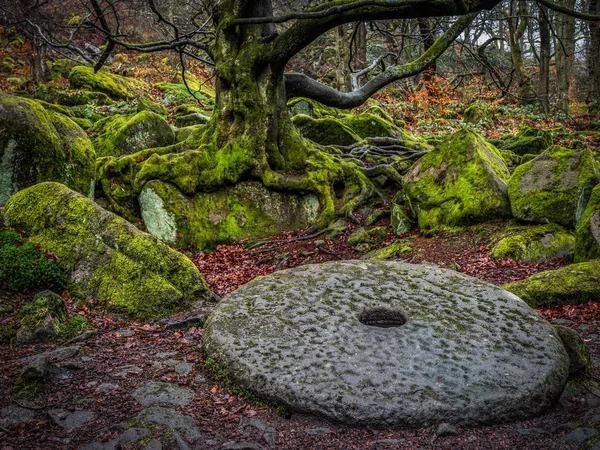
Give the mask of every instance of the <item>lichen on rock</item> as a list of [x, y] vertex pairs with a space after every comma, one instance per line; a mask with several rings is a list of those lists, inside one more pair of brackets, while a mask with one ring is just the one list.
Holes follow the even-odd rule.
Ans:
[[109, 156], [119, 156], [131, 154], [150, 148], [169, 146], [175, 142], [175, 134], [164, 117], [148, 110], [134, 114], [126, 115], [117, 115], [103, 119], [95, 123], [90, 131], [97, 134], [93, 141], [98, 157]]
[[517, 295], [532, 307], [550, 307], [562, 305], [569, 305], [585, 303], [589, 301], [597, 301], [600, 297], [600, 260], [591, 261], [573, 264], [559, 269], [541, 272], [519, 281], [504, 285], [503, 288]]
[[43, 181], [55, 181], [60, 182], [87, 196], [93, 196], [95, 179], [95, 154], [92, 144], [83, 130], [69, 118], [58, 112], [46, 109], [36, 101], [6, 94], [0, 94], [0, 205], [5, 204], [9, 197], [18, 191]]
[[107, 301], [107, 308], [145, 319], [163, 316], [189, 307], [192, 303], [209, 299], [212, 295], [199, 272], [192, 262], [183, 255], [169, 248], [151, 235], [142, 232], [123, 219], [101, 208], [93, 202], [57, 183], [42, 183], [16, 193], [9, 201], [4, 209], [4, 221], [6, 225], [25, 230], [45, 250], [50, 250], [59, 257], [61, 267], [70, 277], [71, 289], [80, 295], [93, 297]]
[[590, 149], [576, 150], [555, 146], [548, 149], [532, 160], [516, 168], [508, 183], [509, 194], [511, 209], [514, 217], [523, 221], [535, 223], [556, 223], [565, 227], [572, 228], [576, 227], [578, 204], [587, 204], [592, 187], [596, 185], [599, 179], [598, 170]]
[[247, 238], [264, 237], [281, 232], [311, 226], [318, 218], [319, 204], [317, 196], [278, 192], [267, 189], [259, 182], [244, 181], [211, 193], [198, 193], [192, 196], [185, 195], [173, 185], [155, 180], [145, 184], [139, 197], [141, 214], [149, 232], [163, 241], [181, 248], [200, 250], [212, 249], [217, 245]]
[[94, 73], [93, 67], [83, 66], [74, 66], [69, 75], [69, 81], [72, 87], [77, 88], [88, 88], [89, 90], [98, 91], [106, 94], [113, 99], [126, 100], [130, 100], [142, 95], [148, 90], [148, 86], [142, 81], [114, 74], [104, 70]]
[[574, 253], [576, 262], [580, 262], [595, 259], [600, 259], [600, 184], [592, 190], [589, 200], [580, 220], [576, 230], [576, 240]]
[[506, 182], [509, 177], [509, 171], [498, 150], [473, 131], [465, 128], [451, 136], [438, 147], [421, 158], [403, 178], [403, 191], [418, 220], [419, 227], [425, 231], [447, 226], [452, 227], [468, 225], [510, 216], [510, 208], [508, 200]]
[[491, 256], [494, 258], [510, 258], [526, 262], [539, 262], [556, 257], [565, 256], [572, 252], [575, 245], [575, 237], [556, 224], [550, 224], [541, 226], [527, 227], [511, 227], [505, 231], [499, 241], [495, 244], [491, 250]]

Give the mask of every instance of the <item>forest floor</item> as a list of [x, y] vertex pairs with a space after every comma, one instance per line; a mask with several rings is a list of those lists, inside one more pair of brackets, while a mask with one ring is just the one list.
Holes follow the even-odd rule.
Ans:
[[[185, 330], [172, 328], [166, 320], [147, 323], [132, 322], [121, 316], [103, 312], [101, 305], [77, 304], [66, 295], [69, 309], [86, 317], [95, 326], [95, 334], [80, 343], [81, 351], [75, 356], [56, 363], [50, 372], [50, 380], [41, 405], [25, 405], [32, 419], [12, 427], [0, 426], [0, 449], [74, 449], [93, 442], [105, 442], [115, 439], [143, 408], [130, 394], [137, 388], [154, 381], [164, 382], [193, 390], [195, 396], [191, 403], [175, 408], [181, 413], [191, 416], [201, 436], [194, 441], [194, 448], [203, 449], [452, 449], [561, 449], [580, 448], [587, 435], [573, 430], [591, 417], [600, 418], [600, 396], [576, 386], [561, 398], [556, 407], [540, 417], [508, 424], [441, 428], [436, 426], [410, 430], [352, 428], [317, 418], [293, 414], [234, 395], [227, 387], [227, 380], [218, 380], [205, 365], [201, 353], [202, 328], [193, 326]], [[350, 230], [333, 240], [324, 234], [307, 239], [298, 231], [275, 236], [262, 245], [235, 244], [220, 246], [215, 252], [194, 255], [192, 259], [205, 276], [211, 288], [220, 295], [225, 295], [257, 276], [300, 265], [342, 259], [355, 259], [361, 256], [345, 242]], [[413, 251], [402, 260], [417, 263], [426, 261], [457, 270], [495, 284], [518, 280], [537, 272], [566, 265], [564, 258], [537, 264], [526, 264], [511, 260], [494, 260], [489, 257], [490, 237], [504, 226], [500, 223], [491, 223], [458, 232], [427, 237], [414, 233], [402, 237], [412, 242]], [[578, 330], [591, 350], [594, 365], [593, 376], [600, 378], [600, 303], [589, 303], [585, 305], [538, 309], [540, 316]], [[11, 405], [9, 392], [22, 369], [22, 358], [72, 343], [30, 345], [21, 347], [0, 346], [0, 410]], [[57, 425], [56, 411], [86, 410], [92, 414], [91, 419], [71, 432]], [[118, 448], [144, 448], [124, 445]], [[180, 314], [176, 319], [185, 318], [186, 314]]]

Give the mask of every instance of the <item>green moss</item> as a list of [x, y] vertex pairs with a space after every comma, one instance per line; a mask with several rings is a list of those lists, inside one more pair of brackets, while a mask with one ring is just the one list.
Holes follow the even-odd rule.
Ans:
[[576, 241], [574, 253], [576, 262], [581, 262], [600, 258], [600, 184], [592, 190], [589, 200], [580, 220], [576, 230]]
[[419, 227], [425, 231], [439, 228], [443, 226], [455, 227], [478, 223], [497, 218], [504, 218], [510, 215], [508, 198], [506, 194], [506, 182], [509, 176], [508, 169], [498, 150], [473, 131], [463, 129], [450, 137], [437, 149], [423, 156], [403, 179], [403, 187], [406, 198], [418, 218]]
[[553, 224], [549, 224], [535, 227], [515, 227], [508, 230], [491, 250], [491, 256], [494, 258], [510, 258], [526, 262], [538, 262], [556, 257], [568, 255], [572, 250], [575, 244], [575, 239], [573, 235], [567, 232], [560, 226]]
[[318, 201], [315, 196], [300, 196], [269, 191], [258, 182], [246, 182], [211, 193], [200, 193], [188, 198], [172, 185], [151, 180], [144, 188], [140, 196], [143, 217], [148, 230], [163, 241], [181, 248], [200, 250], [210, 249], [220, 244], [247, 238], [263, 237], [289, 230], [311, 225], [317, 219]]
[[0, 104], [4, 112], [0, 117], [0, 205], [4, 204], [12, 194], [24, 188], [43, 181], [59, 181], [86, 195], [92, 195], [95, 175], [94, 163], [95, 155], [91, 142], [83, 130], [69, 118], [62, 114], [44, 109], [38, 102], [5, 94], [0, 94]]
[[570, 265], [559, 269], [542, 272], [520, 281], [501, 286], [518, 296], [533, 308], [585, 303], [589, 301], [594, 301], [600, 298], [600, 273], [598, 269], [600, 260], [586, 262]]
[[347, 116], [340, 120], [340, 122], [348, 127], [362, 138], [373, 137], [397, 137], [402, 135], [402, 130], [398, 129], [396, 126], [382, 118], [368, 113], [366, 113], [356, 116]]
[[293, 117], [292, 121], [299, 131], [302, 136], [315, 142], [324, 145], [336, 145], [347, 146], [355, 143], [361, 141], [361, 137], [348, 127], [339, 121], [332, 118], [316, 119], [303, 115], [298, 115]]
[[524, 221], [536, 223], [556, 223], [566, 227], [574, 228], [576, 221], [576, 215], [578, 202], [583, 201], [580, 197], [587, 192], [589, 197], [589, 190], [587, 186], [596, 184], [599, 180], [597, 167], [590, 150], [573, 150], [555, 146], [550, 148], [534, 159], [516, 168], [508, 183], [509, 195], [513, 216]]
[[104, 93], [113, 99], [130, 100], [142, 95], [149, 89], [144, 82], [138, 80], [121, 76], [102, 70], [94, 74], [93, 68], [85, 66], [75, 66], [71, 71], [69, 75], [69, 80], [72, 87], [77, 88], [86, 88]]
[[343, 117], [349, 113], [342, 110], [327, 106], [324, 105], [314, 100], [302, 97], [298, 97], [290, 100], [287, 104], [292, 113], [299, 114], [303, 112], [310, 112], [309, 116], [317, 118], [317, 119], [326, 117], [333, 118]]
[[465, 109], [463, 121], [466, 123], [472, 124], [483, 123], [490, 126], [493, 123], [489, 106], [485, 103], [480, 102], [476, 102]]
[[93, 125], [90, 132], [99, 133], [92, 140], [98, 156], [120, 156], [134, 153], [150, 148], [169, 146], [174, 143], [175, 137], [170, 125], [162, 116], [150, 111], [144, 111], [129, 115], [117, 115], [100, 120]]
[[375, 247], [381, 245], [388, 237], [387, 231], [385, 227], [375, 227], [370, 229], [360, 228], [356, 229], [353, 233], [348, 236], [347, 241], [351, 245], [355, 247], [360, 253], [366, 253], [370, 251]]
[[17, 233], [11, 230], [0, 230], [0, 287], [4, 290], [8, 290], [21, 292], [36, 288], [63, 289], [66, 285], [66, 278], [56, 262], [47, 258], [37, 249], [35, 244], [24, 239]]
[[383, 248], [371, 251], [361, 257], [361, 259], [380, 260], [388, 260], [400, 258], [412, 252], [413, 248], [410, 242], [405, 240], [397, 240], [388, 246]]
[[159, 103], [154, 102], [144, 98], [137, 99], [137, 104], [136, 111], [138, 112], [149, 111], [159, 115], [166, 118], [168, 113], [167, 108], [163, 105]]
[[9, 224], [29, 232], [43, 250], [50, 250], [60, 258], [60, 266], [70, 277], [73, 291], [109, 302], [108, 307], [114, 310], [123, 311], [140, 318], [159, 317], [187, 307], [193, 302], [207, 299], [211, 295], [201, 275], [191, 261], [181, 254], [170, 249], [148, 234], [143, 233], [121, 218], [104, 210], [94, 203], [56, 183], [42, 183], [17, 193], [7, 204], [4, 213], [4, 220]]

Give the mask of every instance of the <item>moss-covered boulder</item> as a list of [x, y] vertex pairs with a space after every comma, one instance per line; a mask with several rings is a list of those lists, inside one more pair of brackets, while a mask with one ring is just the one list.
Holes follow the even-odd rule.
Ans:
[[510, 208], [508, 200], [506, 183], [509, 177], [508, 169], [497, 149], [476, 133], [468, 129], [463, 129], [448, 138], [436, 149], [422, 157], [403, 178], [403, 188], [405, 196], [416, 214], [419, 226], [422, 230], [430, 230], [445, 226], [462, 226], [510, 216]]
[[92, 141], [99, 157], [108, 156], [121, 156], [130, 154], [150, 148], [165, 147], [175, 142], [175, 134], [164, 117], [151, 111], [143, 111], [135, 114], [125, 115], [117, 115], [103, 119], [95, 123], [91, 129], [92, 132], [97, 134]]
[[407, 207], [403, 205], [393, 202], [390, 215], [390, 223], [393, 233], [398, 236], [407, 233], [411, 231], [416, 227], [416, 223], [409, 216]]
[[592, 362], [590, 350], [583, 338], [573, 329], [559, 325], [554, 325], [554, 328], [561, 340], [569, 357], [569, 378], [571, 379], [589, 373], [592, 369]]
[[155, 113], [163, 117], [167, 117], [168, 113], [167, 108], [163, 105], [144, 98], [140, 98], [137, 102], [136, 112], [149, 111]]
[[410, 242], [406, 240], [397, 240], [388, 246], [379, 249], [373, 250], [367, 253], [360, 258], [365, 259], [380, 261], [386, 260], [390, 260], [400, 258], [412, 252], [413, 248]]
[[6, 94], [0, 94], [0, 205], [4, 205], [10, 196], [22, 189], [44, 181], [58, 181], [87, 196], [93, 196], [95, 173], [95, 153], [91, 142], [83, 130], [69, 118], [58, 112], [46, 109], [36, 101]]
[[510, 203], [512, 212], [515, 218], [528, 222], [537, 223], [556, 223], [573, 229], [578, 221], [577, 215], [578, 203], [580, 211], [579, 216], [583, 213], [583, 205], [587, 204], [592, 188], [598, 183], [599, 175], [591, 150], [576, 150], [555, 146], [548, 149], [532, 160], [516, 168], [508, 183]]
[[340, 121], [362, 138], [373, 137], [402, 137], [402, 130], [393, 124], [382, 118], [372, 114], [366, 113], [358, 115], [353, 115], [342, 118]]
[[380, 226], [368, 229], [358, 228], [348, 236], [347, 241], [351, 246], [355, 247], [356, 250], [362, 253], [367, 253], [383, 243], [388, 237], [387, 231], [385, 227]]
[[475, 124], [483, 122], [488, 124], [492, 124], [491, 115], [488, 105], [483, 103], [477, 102], [465, 109], [463, 119], [464, 123]]
[[361, 141], [361, 137], [350, 128], [336, 119], [331, 118], [315, 119], [305, 115], [297, 115], [292, 118], [293, 123], [297, 128], [302, 136], [319, 144], [326, 145], [334, 145], [347, 146]]
[[547, 307], [585, 303], [589, 301], [598, 301], [600, 297], [600, 259], [587, 262], [573, 264], [559, 269], [541, 272], [523, 280], [504, 285], [503, 288], [517, 295], [532, 307]]
[[576, 262], [580, 262], [595, 259], [600, 259], [600, 184], [593, 189], [589, 200], [576, 230], [576, 240], [574, 254]]
[[16, 334], [16, 340], [17, 344], [26, 344], [36, 342], [45, 342], [55, 337], [61, 329], [65, 327], [69, 319], [69, 313], [62, 298], [58, 295], [51, 291], [42, 291], [35, 296], [31, 303], [24, 305], [19, 312], [20, 318], [20, 327]]
[[306, 227], [314, 224], [318, 216], [319, 205], [317, 197], [313, 195], [302, 195], [272, 191], [264, 187], [261, 183], [252, 181], [242, 182], [212, 193], [199, 193], [191, 197], [185, 195], [171, 184], [154, 180], [145, 185], [139, 197], [141, 213], [148, 231], [162, 241], [180, 248], [199, 250], [212, 249], [217, 245], [247, 238], [264, 237], [284, 231]]
[[51, 251], [60, 258], [60, 266], [69, 276], [73, 289], [79, 294], [107, 301], [107, 308], [145, 319], [163, 316], [189, 307], [192, 303], [210, 298], [211, 294], [197, 268], [182, 254], [172, 250], [151, 235], [142, 232], [125, 220], [101, 208], [95, 203], [57, 183], [42, 183], [16, 193], [8, 202], [4, 211], [4, 221], [6, 225], [25, 230], [39, 244], [41, 249]]
[[505, 149], [522, 156], [526, 154], [539, 154], [552, 145], [552, 138], [550, 133], [546, 131], [526, 126], [520, 129], [515, 136], [506, 140]]
[[69, 75], [69, 82], [74, 89], [83, 88], [104, 93], [113, 99], [126, 100], [130, 100], [141, 96], [148, 90], [148, 86], [142, 81], [114, 74], [104, 70], [94, 73], [93, 68], [85, 66], [78, 66], [73, 67]]
[[78, 65], [75, 61], [65, 58], [55, 60], [50, 67], [50, 72], [53, 79], [56, 80], [61, 77], [68, 78], [71, 71], [74, 67]]
[[181, 127], [187, 127], [197, 125], [203, 125], [209, 122], [210, 118], [209, 116], [199, 113], [193, 113], [189, 114], [183, 115], [177, 117], [175, 122], [175, 126], [180, 128]]
[[575, 237], [556, 224], [550, 224], [541, 226], [527, 227], [515, 227], [506, 231], [503, 236], [494, 246], [491, 251], [492, 258], [510, 258], [526, 262], [538, 262], [557, 257], [564, 256], [572, 252], [575, 244]]

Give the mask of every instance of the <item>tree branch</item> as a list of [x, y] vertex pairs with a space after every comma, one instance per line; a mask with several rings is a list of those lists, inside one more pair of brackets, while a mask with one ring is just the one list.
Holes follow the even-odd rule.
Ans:
[[[271, 54], [273, 60], [284, 65], [301, 50], [327, 31], [339, 25], [352, 22], [398, 19], [407, 19], [421, 17], [461, 16], [465, 14], [465, 10], [469, 12], [478, 12], [484, 9], [490, 9], [498, 4], [501, 0], [468, 0], [464, 1], [454, 0], [379, 0], [365, 1], [357, 0], [355, 1], [335, 2], [335, 5], [325, 8], [327, 4], [331, 5], [332, 1], [322, 5], [305, 14], [319, 14], [318, 18], [312, 18], [305, 20], [298, 20], [274, 40]], [[337, 12], [336, 8], [345, 8], [343, 13]], [[270, 21], [273, 17], [267, 17]]]
[[441, 36], [435, 42], [430, 48], [414, 61], [400, 66], [392, 66], [372, 79], [360, 88], [348, 93], [343, 93], [320, 83], [305, 75], [296, 73], [286, 74], [286, 90], [288, 99], [295, 97], [306, 97], [320, 102], [328, 106], [345, 109], [353, 108], [362, 104], [372, 95], [379, 90], [392, 82], [418, 74], [425, 69], [442, 54], [471, 23], [477, 15], [477, 12], [461, 17]]
[[586, 13], [576, 11], [561, 5], [559, 5], [549, 0], [536, 0], [536, 2], [549, 8], [557, 12], [586, 21], [600, 21], [600, 15], [597, 15]]

